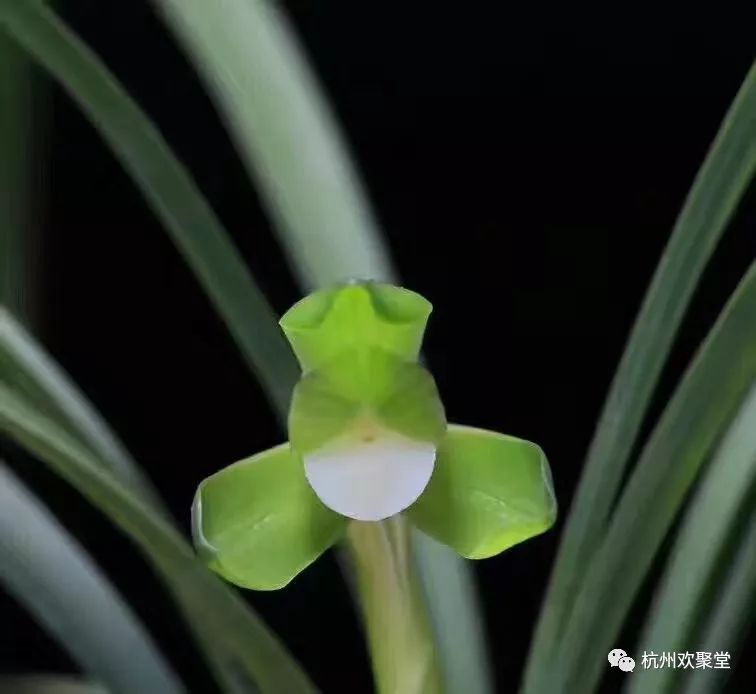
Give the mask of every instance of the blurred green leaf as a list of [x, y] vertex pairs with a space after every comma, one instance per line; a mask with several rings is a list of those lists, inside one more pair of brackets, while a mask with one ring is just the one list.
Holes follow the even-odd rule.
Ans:
[[[756, 612], [756, 510], [752, 509], [732, 562], [719, 586], [708, 617], [698, 641], [698, 650], [707, 652], [724, 651], [734, 654], [740, 642], [744, 638]], [[723, 681], [732, 671], [725, 669], [703, 669], [690, 674], [683, 688], [684, 694], [711, 694], [724, 691]], [[745, 653], [741, 657], [749, 660], [752, 655]]]
[[409, 518], [432, 537], [448, 545], [467, 558], [476, 559], [489, 557], [547, 530], [556, 518], [556, 506], [548, 464], [542, 450], [530, 442], [493, 432], [451, 424], [439, 449], [431, 482], [419, 499], [407, 512]]
[[700, 469], [711, 449], [728, 425], [756, 376], [756, 268], [754, 263], [729, 301], [680, 383], [648, 441], [622, 495], [605, 536], [589, 566], [564, 635], [558, 662], [564, 669], [561, 673], [568, 691], [592, 692], [606, 662], [604, 654], [608, 652], [664, 538], [668, 532]]
[[107, 685], [113, 693], [154, 692], [177, 694], [185, 691], [183, 685], [159, 653], [151, 637], [128, 606], [82, 548], [62, 527], [49, 512], [0, 460], [0, 581], [59, 642], [90, 675]]
[[[183, 685], [157, 651], [148, 633], [84, 550], [77, 544], [33, 495], [0, 462], [0, 578], [8, 589], [60, 643], [85, 670], [108, 685], [112, 692], [183, 692]], [[35, 251], [34, 223], [42, 203], [41, 193], [33, 184], [35, 165], [44, 136], [44, 101], [40, 99], [41, 86], [26, 55], [7, 35], [0, 33], [0, 244], [0, 299], [28, 321], [34, 313], [31, 268]], [[0, 691], [73, 691], [73, 686], [38, 678], [0, 679]], [[0, 367], [5, 365], [6, 312], [0, 306]]]
[[454, 552], [412, 526], [411, 531], [411, 550], [416, 561], [423, 590], [431, 607], [430, 612], [431, 625], [439, 651], [442, 655], [440, 664], [447, 693], [486, 694], [493, 691], [493, 677], [488, 658], [484, 619], [485, 611], [480, 603], [473, 570], [467, 561], [457, 558]]
[[30, 675], [0, 676], [0, 694], [109, 694], [104, 688], [97, 684], [87, 682], [77, 677], [64, 675], [29, 674]]
[[29, 309], [29, 287], [27, 274], [32, 248], [31, 212], [38, 207], [30, 201], [31, 178], [34, 144], [31, 131], [33, 120], [33, 90], [30, 66], [26, 56], [7, 37], [0, 34], [0, 302], [9, 305], [20, 315], [25, 316]]
[[221, 653], [225, 653], [228, 668], [241, 668], [260, 688], [263, 693], [285, 694], [315, 691], [309, 680], [278, 640], [254, 613], [247, 609], [239, 598], [222, 584], [197, 561], [191, 548], [163, 517], [149, 510], [139, 496], [115, 478], [112, 472], [77, 440], [6, 386], [0, 383], [0, 430], [25, 447], [73, 485], [136, 543], [164, 578], [202, 642], [213, 640]]
[[[0, 23], [17, 42], [62, 83], [87, 114], [140, 187], [229, 327], [243, 355], [281, 408], [285, 407], [297, 375], [296, 364], [269, 307], [213, 213], [182, 166], [171, 152], [155, 127], [111, 76], [102, 64], [50, 10], [34, 0], [18, 3], [0, 1]], [[223, 655], [205, 635], [196, 618], [193, 622], [197, 637], [216, 657], [215, 668], [228, 687], [231, 681], [223, 670], [245, 671], [238, 662], [250, 664], [249, 653]], [[240, 601], [232, 600], [229, 593], [225, 611], [226, 618], [242, 626], [250, 617]], [[250, 638], [244, 648], [251, 648], [255, 638]], [[85, 435], [88, 445], [93, 443], [90, 436]]]
[[[284, 244], [306, 291], [354, 278], [393, 281], [393, 273], [379, 233], [333, 118], [293, 35], [276, 5], [258, 0], [228, 0], [223, 3], [208, 3], [201, 0], [153, 0], [165, 15], [209, 85], [228, 120], [249, 169], [260, 186]], [[486, 655], [482, 646], [482, 620], [477, 605], [472, 571], [451, 552], [440, 548], [419, 533], [414, 536], [414, 555], [422, 566], [423, 586], [430, 607], [448, 687], [463, 681], [467, 694], [485, 694], [491, 690]], [[383, 530], [374, 526], [376, 547], [385, 547]]]
[[628, 460], [677, 330], [704, 269], [749, 183], [756, 167], [756, 67], [754, 63], [726, 116], [689, 193], [645, 297], [606, 400], [571, 507], [531, 648], [524, 684], [525, 691], [533, 693], [550, 687], [540, 679], [553, 671], [553, 657], [582, 578], [593, 561], [591, 557], [602, 538], [604, 528]]
[[[693, 638], [696, 617], [705, 601], [705, 592], [729, 533], [736, 533], [735, 520], [756, 478], [756, 387], [754, 387], [712, 461], [688, 510], [678, 535], [659, 590], [640, 641], [639, 651], [675, 651], [698, 650]], [[671, 691], [676, 672], [673, 668], [643, 669], [633, 675], [629, 688], [630, 694]], [[722, 650], [722, 644], [716, 644], [715, 651]]]
[[326, 287], [352, 278], [390, 280], [389, 260], [380, 242], [380, 235], [333, 118], [294, 36], [274, 3], [261, 0], [226, 0], [222, 3], [210, 3], [205, 0], [153, 0], [193, 57], [196, 66], [223, 109], [238, 146], [267, 203], [291, 259], [309, 288]]
[[154, 125], [109, 73], [96, 56], [39, 0], [0, 0], [0, 25], [38, 62], [63, 85], [89, 118], [139, 187], [200, 282], [237, 343], [244, 358], [276, 402], [286, 404], [298, 373], [288, 345], [276, 324], [277, 319], [215, 215], [182, 165], [171, 151]]
[[45, 352], [34, 339], [10, 313], [0, 306], [0, 380], [24, 394], [28, 400], [84, 443], [117, 474], [119, 479], [139, 492], [157, 509], [165, 510], [158, 494], [123, 445], [112, 432], [102, 417], [64, 371]]
[[[143, 501], [170, 521], [169, 515], [161, 500], [135, 462], [101, 416], [60, 367], [8, 312], [0, 307], [0, 382], [22, 394], [28, 402], [88, 449], [94, 456], [94, 460], [112, 471], [118, 480], [138, 495]], [[244, 667], [221, 648], [215, 639], [206, 635], [197, 620], [194, 624], [195, 636], [202, 646], [217, 677], [229, 691], [245, 694], [250, 691], [250, 676], [243, 677]]]
[[292, 453], [289, 444], [283, 444], [226, 467], [203, 481], [199, 486], [193, 509], [193, 524], [195, 544], [206, 562], [221, 575], [238, 585], [258, 590], [272, 590], [281, 588], [332, 545], [344, 531], [346, 519], [323, 506], [306, 480], [301, 458]]

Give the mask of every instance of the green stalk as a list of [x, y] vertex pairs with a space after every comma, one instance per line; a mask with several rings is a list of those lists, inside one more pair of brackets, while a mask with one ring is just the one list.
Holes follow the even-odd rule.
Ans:
[[384, 694], [431, 694], [441, 689], [441, 675], [434, 650], [431, 626], [419, 592], [420, 588], [411, 560], [408, 527], [398, 516], [387, 521], [376, 523], [352, 522], [348, 530], [349, 548], [356, 572], [358, 591], [365, 621], [373, 668], [378, 690]]

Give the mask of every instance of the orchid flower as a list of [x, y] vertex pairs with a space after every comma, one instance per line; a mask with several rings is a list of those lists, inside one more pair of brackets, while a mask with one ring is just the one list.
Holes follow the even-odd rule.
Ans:
[[487, 558], [547, 530], [555, 520], [556, 506], [548, 463], [541, 449], [533, 443], [499, 433], [448, 423], [432, 374], [419, 363], [419, 351], [432, 305], [417, 293], [387, 284], [356, 282], [314, 292], [294, 305], [279, 322], [303, 370], [294, 390], [288, 418], [289, 441], [219, 470], [199, 485], [192, 510], [194, 544], [210, 567], [229, 581], [247, 588], [266, 590], [281, 588], [342, 537], [348, 522], [378, 522], [401, 513], [424, 532], [468, 558]]

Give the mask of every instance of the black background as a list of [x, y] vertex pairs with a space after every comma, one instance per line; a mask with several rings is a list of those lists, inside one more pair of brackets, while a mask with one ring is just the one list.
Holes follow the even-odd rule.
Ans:
[[[549, 456], [564, 517], [604, 395], [639, 303], [692, 179], [752, 59], [753, 40], [746, 17], [730, 14], [725, 22], [687, 10], [687, 22], [662, 20], [657, 13], [563, 14], [540, 3], [531, 10], [505, 9], [497, 3], [435, 5], [299, 1], [287, 6], [344, 126], [406, 286], [421, 292], [435, 304], [425, 350], [452, 420], [508, 432], [540, 442]], [[42, 249], [37, 265], [39, 332], [45, 343], [102, 411], [161, 490], [177, 518], [187, 525], [192, 494], [199, 480], [228, 463], [283, 440], [272, 414], [218, 318], [145, 203], [93, 130], [58, 88], [53, 89], [48, 162], [41, 171]], [[224, 221], [277, 312], [284, 310], [300, 296], [264, 213], [216, 113], [190, 68], [146, 3], [68, 0], [61, 12], [103, 58], [160, 126]], [[306, 571], [284, 592], [245, 594], [327, 692], [370, 692], [371, 680], [356, 618], [334, 561], [329, 555]], [[74, 492], [35, 464], [17, 457], [14, 466], [103, 565], [197, 692], [213, 692], [213, 685], [167, 595], [130, 545]], [[561, 526], [492, 560], [476, 563], [499, 692], [511, 691], [518, 681]], [[753, 188], [706, 273], [656, 396], [656, 413], [708, 327], [755, 253], [756, 198]], [[74, 669], [66, 655], [5, 595], [0, 593], [0, 672]], [[745, 692], [752, 668], [746, 649], [731, 687]], [[620, 645], [632, 653], [632, 628]], [[605, 683], [609, 692], [620, 686], [618, 677]]]

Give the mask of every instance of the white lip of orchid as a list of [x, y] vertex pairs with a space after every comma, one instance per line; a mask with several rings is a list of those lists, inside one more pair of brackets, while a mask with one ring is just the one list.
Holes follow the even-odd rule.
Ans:
[[324, 504], [341, 515], [360, 521], [380, 521], [399, 513], [411, 505], [425, 489], [433, 473], [437, 449], [434, 443], [414, 440], [384, 428], [371, 426], [343, 436], [320, 449], [303, 456], [306, 478], [316, 494]]

